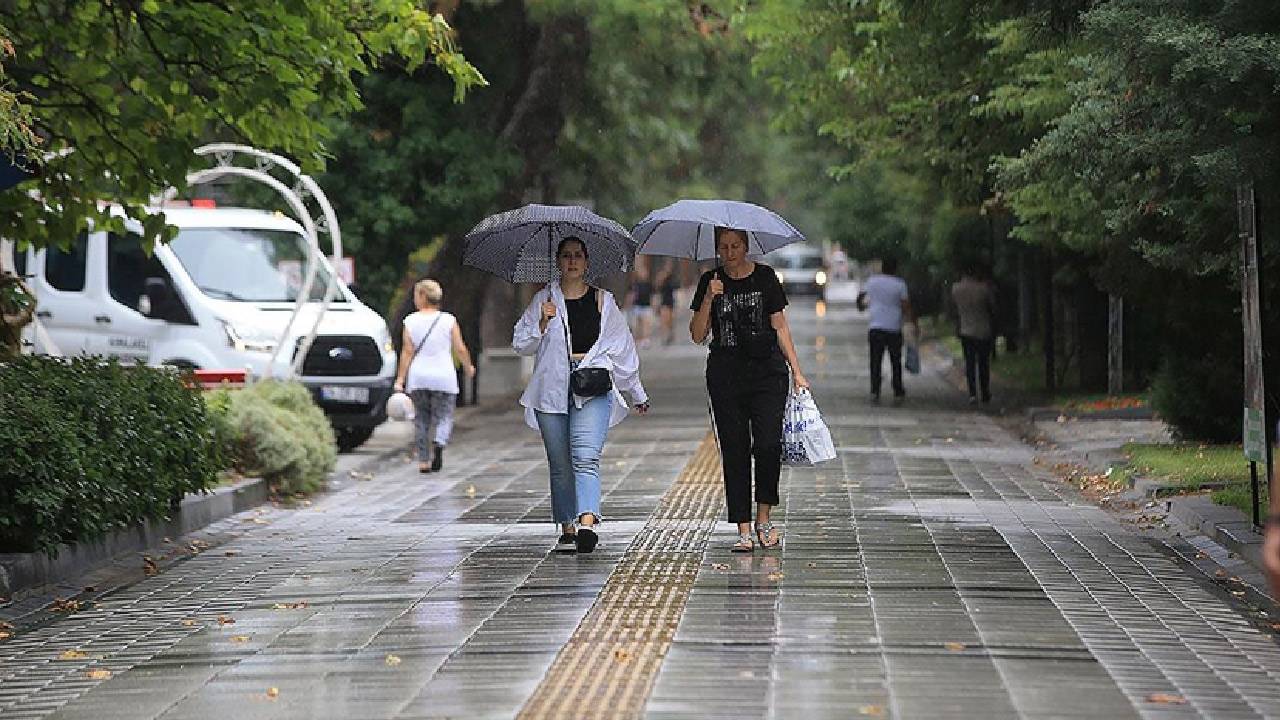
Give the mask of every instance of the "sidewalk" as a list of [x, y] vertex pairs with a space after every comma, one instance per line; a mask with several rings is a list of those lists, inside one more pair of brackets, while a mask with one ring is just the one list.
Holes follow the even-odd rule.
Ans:
[[1204, 577], [1163, 543], [1118, 522], [1032, 462], [1036, 454], [991, 417], [961, 410], [934, 367], [908, 379], [908, 401], [900, 407], [867, 403], [865, 327], [842, 305], [818, 314], [799, 299], [789, 312], [806, 369], [841, 455], [834, 464], [783, 470], [783, 549], [731, 556], [732, 527], [721, 519], [719, 480], [700, 380], [705, 350], [689, 345], [648, 348], [643, 363], [654, 411], [616, 426], [606, 447], [603, 544], [592, 556], [555, 555], [542, 443], [513, 406], [480, 408], [461, 422], [442, 474], [422, 475], [385, 439], [386, 456], [307, 507], [262, 509], [227, 520], [181, 542], [208, 546], [106, 596], [84, 595], [81, 608], [0, 614], [16, 626], [0, 645], [0, 716], [6, 718], [459, 718], [564, 717], [735, 718], [1280, 717], [1280, 649], [1273, 630], [1250, 623], [1245, 604]]

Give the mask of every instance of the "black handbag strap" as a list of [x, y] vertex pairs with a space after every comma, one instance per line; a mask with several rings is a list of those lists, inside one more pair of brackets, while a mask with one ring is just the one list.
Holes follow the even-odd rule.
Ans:
[[443, 314], [443, 311], [437, 311], [437, 315], [432, 322], [422, 340], [418, 342], [411, 357], [410, 362], [412, 363], [419, 351], [431, 334]]

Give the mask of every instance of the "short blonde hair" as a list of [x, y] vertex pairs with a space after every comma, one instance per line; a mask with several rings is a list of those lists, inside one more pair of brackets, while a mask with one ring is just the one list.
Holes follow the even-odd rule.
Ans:
[[424, 279], [417, 282], [414, 287], [414, 296], [415, 300], [421, 300], [436, 306], [441, 302], [443, 295], [443, 291], [439, 283], [432, 279]]

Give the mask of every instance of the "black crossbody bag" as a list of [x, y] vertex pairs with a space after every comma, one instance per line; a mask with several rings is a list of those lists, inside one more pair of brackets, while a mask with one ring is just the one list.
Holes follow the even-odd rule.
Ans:
[[[569, 377], [569, 386], [572, 394], [582, 397], [595, 397], [603, 395], [611, 391], [613, 387], [611, 373], [605, 368], [590, 367], [573, 369]], [[562, 322], [566, 343], [566, 352], [568, 360], [572, 365], [572, 352], [568, 330], [567, 303], [566, 305], [566, 315]]]

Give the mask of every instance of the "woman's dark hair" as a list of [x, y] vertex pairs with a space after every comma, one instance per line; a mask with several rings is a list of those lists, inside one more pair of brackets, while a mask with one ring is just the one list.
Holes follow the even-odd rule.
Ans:
[[556, 254], [557, 258], [565, 247], [566, 243], [575, 242], [579, 244], [585, 257], [589, 259], [589, 255], [586, 244], [579, 237], [570, 235], [562, 238], [557, 247]]
[[887, 255], [881, 259], [881, 272], [886, 275], [897, 275], [898, 261], [896, 257], [891, 255]]
[[720, 241], [723, 235], [730, 233], [734, 233], [743, 241], [744, 245], [748, 244], [748, 235], [746, 231], [740, 229], [722, 226], [716, 226], [714, 230], [714, 240], [716, 249], [718, 250]]

